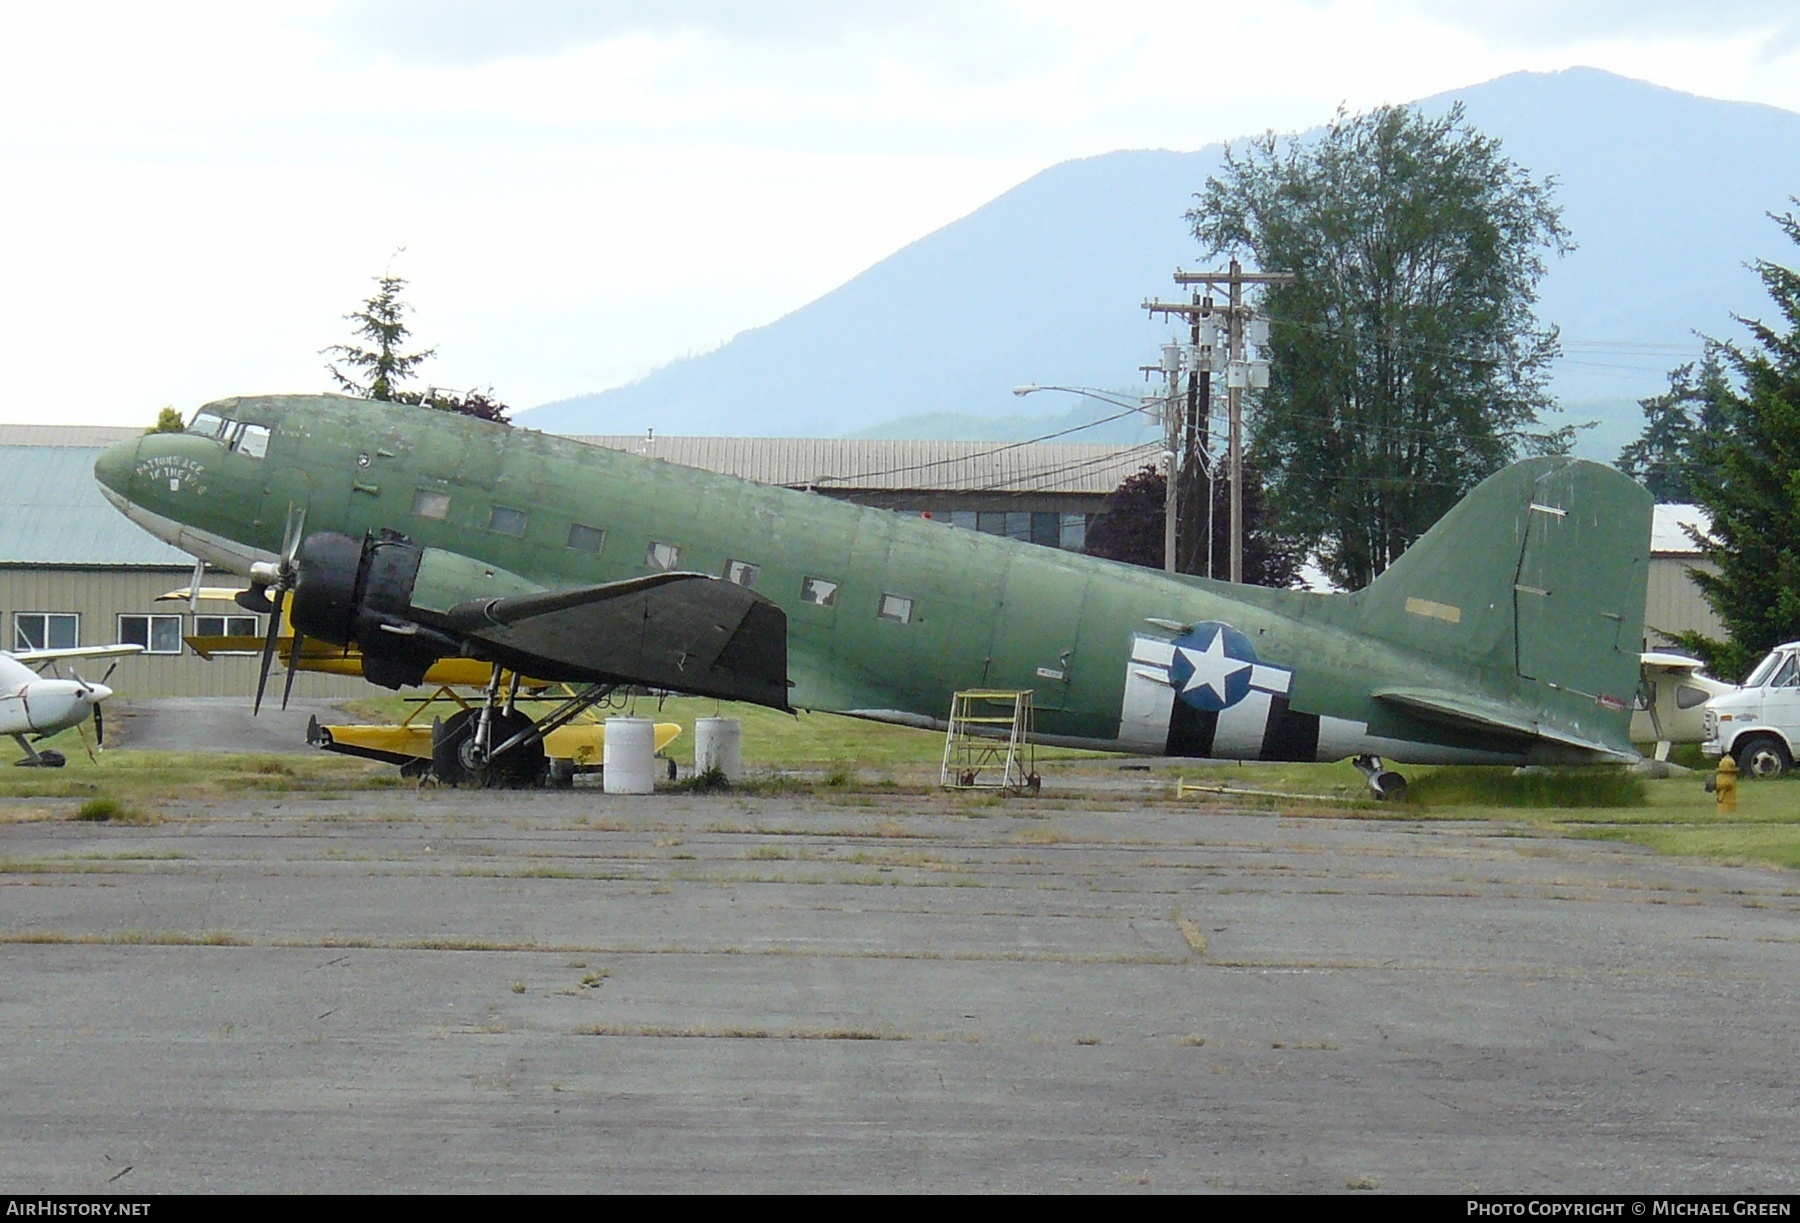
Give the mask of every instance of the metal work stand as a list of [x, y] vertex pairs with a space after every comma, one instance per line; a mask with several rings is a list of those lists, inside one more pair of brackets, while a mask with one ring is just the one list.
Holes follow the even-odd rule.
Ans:
[[1038, 792], [1041, 780], [1035, 768], [1035, 747], [1033, 741], [1033, 690], [969, 690], [954, 693], [940, 778], [944, 789], [993, 789], [1011, 793]]

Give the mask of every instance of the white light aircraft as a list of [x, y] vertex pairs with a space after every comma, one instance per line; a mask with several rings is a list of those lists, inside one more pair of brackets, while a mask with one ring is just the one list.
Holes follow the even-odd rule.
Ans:
[[11, 735], [26, 755], [16, 763], [24, 767], [63, 767], [66, 758], [57, 750], [37, 750], [26, 737], [29, 733], [39, 740], [94, 718], [97, 744], [103, 739], [104, 722], [100, 704], [113, 693], [105, 684], [86, 681], [71, 669], [72, 679], [47, 678], [33, 671], [29, 664], [50, 664], [84, 658], [114, 657], [142, 652], [141, 645], [116, 645], [0, 652], [0, 734]]

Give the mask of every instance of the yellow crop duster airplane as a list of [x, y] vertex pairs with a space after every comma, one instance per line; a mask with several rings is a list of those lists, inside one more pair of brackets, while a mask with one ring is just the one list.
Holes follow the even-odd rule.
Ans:
[[[1039, 742], [1158, 755], [1260, 760], [1357, 760], [1380, 794], [1403, 784], [1383, 761], [1495, 763], [1637, 761], [1627, 730], [1637, 684], [1652, 510], [1648, 492], [1610, 468], [1564, 457], [1524, 460], [1487, 479], [1366, 590], [1340, 595], [1247, 587], [1129, 567], [424, 408], [325, 395], [231, 399], [204, 406], [185, 431], [119, 443], [96, 462], [96, 475], [111, 503], [154, 534], [253, 583], [245, 604], [271, 615], [264, 683], [283, 604], [290, 599], [296, 652], [317, 641], [358, 649], [365, 677], [390, 688], [418, 683], [440, 659], [472, 658], [496, 665], [481, 706], [446, 722], [433, 752], [442, 774], [530, 783], [544, 773], [543, 736], [623, 684], [941, 728], [957, 690], [1033, 689]], [[579, 686], [576, 698], [543, 719], [523, 716], [500, 685], [501, 669]]]

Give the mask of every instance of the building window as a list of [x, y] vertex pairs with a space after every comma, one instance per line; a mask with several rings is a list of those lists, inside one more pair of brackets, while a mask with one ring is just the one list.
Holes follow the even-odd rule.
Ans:
[[680, 549], [674, 545], [653, 541], [648, 544], [644, 563], [646, 567], [655, 570], [669, 571], [676, 569], [680, 561]]
[[1030, 538], [1032, 543], [1053, 548], [1060, 546], [1061, 526], [1060, 515], [1053, 512], [1033, 511], [1031, 515]]
[[976, 515], [976, 529], [983, 533], [998, 535], [1004, 535], [1006, 531], [1006, 514], [1002, 511], [979, 511]]
[[269, 427], [253, 424], [244, 424], [234, 444], [233, 449], [252, 458], [260, 459], [266, 456], [270, 435]]
[[79, 615], [64, 613], [15, 613], [15, 650], [54, 649], [76, 648], [79, 644]]
[[488, 529], [493, 532], [515, 538], [522, 538], [526, 533], [528, 518], [526, 513], [516, 509], [496, 505], [492, 507]]
[[724, 577], [732, 583], [747, 587], [754, 587], [760, 572], [760, 567], [752, 563], [735, 560], [727, 560], [724, 569]]
[[805, 577], [802, 584], [801, 594], [803, 601], [821, 606], [829, 607], [835, 605], [839, 588], [839, 583], [816, 577]]
[[1060, 518], [1060, 544], [1061, 549], [1080, 552], [1084, 550], [1088, 519], [1086, 514], [1062, 514]]
[[953, 510], [949, 515], [950, 524], [956, 527], [973, 530], [977, 528], [977, 512], [970, 510]]
[[605, 537], [605, 530], [574, 522], [569, 529], [567, 543], [569, 549], [597, 555], [601, 551]]
[[149, 654], [180, 654], [182, 647], [182, 616], [177, 614], [167, 615], [147, 615], [125, 614], [118, 617], [118, 640], [122, 643], [142, 646]]
[[194, 620], [194, 629], [196, 637], [261, 637], [259, 617], [253, 615], [241, 616], [195, 615]]
[[914, 613], [914, 599], [888, 593], [882, 593], [878, 614], [880, 618], [903, 624], [911, 623]]
[[428, 519], [446, 520], [450, 506], [450, 494], [440, 491], [419, 489], [415, 493], [412, 506], [414, 514]]

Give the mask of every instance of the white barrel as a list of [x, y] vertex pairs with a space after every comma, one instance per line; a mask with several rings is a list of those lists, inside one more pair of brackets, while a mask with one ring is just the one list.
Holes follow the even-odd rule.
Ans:
[[610, 794], [649, 794], [654, 792], [655, 766], [655, 728], [653, 720], [633, 717], [609, 717], [604, 724], [603, 765], [603, 792]]
[[743, 780], [741, 745], [742, 741], [742, 729], [740, 719], [721, 717], [700, 717], [695, 721], [695, 774], [700, 775], [716, 767], [730, 783], [737, 783]]

